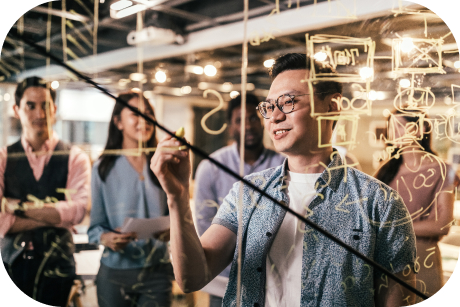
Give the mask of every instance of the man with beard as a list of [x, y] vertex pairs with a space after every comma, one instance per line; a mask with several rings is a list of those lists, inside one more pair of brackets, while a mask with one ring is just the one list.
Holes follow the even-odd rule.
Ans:
[[[195, 213], [197, 220], [197, 226], [199, 234], [202, 235], [211, 225], [213, 219], [217, 212], [219, 206], [236, 181], [235, 178], [226, 173], [211, 163], [207, 160], [203, 160], [199, 165], [196, 172], [194, 197], [195, 203]], [[247, 93], [246, 100], [246, 116], [244, 150], [244, 175], [247, 175], [281, 165], [284, 160], [283, 156], [275, 152], [264, 147], [263, 142], [263, 127], [260, 116], [256, 109], [259, 102], [256, 96]], [[239, 152], [240, 144], [241, 122], [241, 95], [230, 101], [227, 110], [227, 117], [229, 124], [229, 132], [235, 142], [214, 152], [211, 157], [224, 164], [237, 173], [239, 173], [240, 157]], [[212, 294], [210, 298], [211, 307], [218, 306], [222, 306], [222, 299], [228, 279], [230, 271], [230, 265], [207, 287]]]

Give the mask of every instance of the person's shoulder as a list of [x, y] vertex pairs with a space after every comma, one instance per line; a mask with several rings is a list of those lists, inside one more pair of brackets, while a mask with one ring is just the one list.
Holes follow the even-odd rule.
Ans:
[[209, 155], [213, 158], [217, 160], [220, 159], [225, 158], [232, 154], [233, 146], [234, 145], [227, 145], [215, 151], [211, 154]]
[[83, 149], [76, 145], [72, 145], [68, 144], [69, 152], [69, 159], [73, 160], [80, 163], [90, 163], [90, 159], [89, 156]]
[[268, 181], [274, 178], [281, 176], [283, 167], [283, 164], [273, 167], [257, 172], [252, 173], [244, 177], [246, 179], [253, 182], [259, 179], [266, 181]]
[[352, 167], [347, 167], [347, 181], [349, 184], [361, 189], [368, 193], [374, 193], [373, 190], [376, 189], [381, 189], [386, 192], [390, 192], [394, 191], [393, 189], [381, 181], [370, 175], [365, 173], [362, 171]]
[[[232, 145], [230, 145], [221, 148], [217, 150], [210, 154], [210, 157], [218, 161], [219, 162], [224, 163], [229, 160], [229, 159], [231, 155]], [[198, 165], [197, 169], [197, 173], [200, 170], [207, 170], [211, 168], [216, 167], [207, 159], [203, 159]]]

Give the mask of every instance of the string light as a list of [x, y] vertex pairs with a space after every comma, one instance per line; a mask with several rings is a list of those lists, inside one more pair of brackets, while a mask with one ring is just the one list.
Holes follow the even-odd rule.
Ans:
[[209, 64], [204, 67], [204, 72], [206, 75], [211, 77], [216, 75], [217, 71], [216, 67], [213, 65]]
[[51, 88], [54, 90], [58, 89], [60, 85], [58, 81], [53, 81], [51, 84]]
[[139, 81], [137, 82], [144, 80], [146, 77], [146, 75], [141, 73], [131, 73], [130, 76], [129, 76], [132, 81]]
[[318, 61], [325, 61], [327, 58], [327, 54], [325, 52], [319, 51], [321, 52], [317, 52], [314, 56], [314, 60], [315, 59]]
[[166, 81], [167, 77], [165, 72], [160, 70], [155, 73], [155, 79], [160, 83], [164, 83]]
[[372, 78], [374, 72], [372, 68], [368, 67], [364, 67], [362, 68], [361, 68], [359, 73], [362, 79], [365, 80]]
[[192, 90], [193, 89], [189, 86], [185, 86], [181, 87], [181, 90], [180, 90], [182, 94], [190, 94]]
[[399, 85], [403, 88], [408, 88], [411, 84], [410, 80], [408, 79], [401, 79], [399, 83]]
[[412, 38], [403, 38], [401, 45], [401, 50], [406, 53], [410, 52], [415, 46], [414, 46]]
[[239, 96], [241, 94], [237, 91], [233, 91], [231, 92], [230, 93], [230, 97], [233, 99]]
[[269, 60], [265, 60], [263, 64], [264, 66], [264, 67], [268, 68], [272, 67], [275, 62], [275, 60], [273, 59], [267, 59]]

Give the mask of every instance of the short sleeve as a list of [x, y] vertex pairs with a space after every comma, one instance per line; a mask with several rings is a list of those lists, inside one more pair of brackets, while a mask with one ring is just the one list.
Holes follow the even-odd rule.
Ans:
[[416, 258], [416, 252], [415, 235], [411, 217], [401, 197], [395, 193], [397, 192], [393, 190], [389, 197], [390, 199], [379, 206], [380, 221], [377, 232], [376, 237], [375, 259], [378, 263], [395, 273], [403, 271], [405, 267], [413, 268]]
[[203, 160], [198, 166], [195, 177], [194, 198], [194, 209], [197, 222], [197, 228], [201, 236], [210, 226], [219, 206], [218, 200], [215, 191], [214, 171], [211, 163], [207, 160]]
[[237, 210], [238, 206], [238, 197], [241, 183], [237, 181], [233, 186], [228, 195], [224, 198], [223, 202], [218, 211], [215, 217], [212, 222], [212, 224], [219, 224], [227, 228], [236, 234], [237, 234], [238, 224]]

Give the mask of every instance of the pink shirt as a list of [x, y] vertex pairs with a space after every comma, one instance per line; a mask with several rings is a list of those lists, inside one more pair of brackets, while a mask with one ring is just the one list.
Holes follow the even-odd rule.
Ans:
[[[72, 146], [69, 155], [68, 175], [66, 189], [72, 190], [76, 193], [71, 192], [70, 199], [66, 196], [66, 200], [56, 203], [56, 209], [59, 213], [62, 222], [56, 227], [63, 227], [68, 228], [81, 222], [84, 217], [90, 197], [90, 185], [91, 169], [89, 157], [80, 149], [76, 146]], [[21, 142], [36, 180], [39, 180], [43, 173], [44, 168], [48, 163], [59, 140], [56, 133], [53, 133], [53, 137], [45, 142], [40, 151], [45, 151], [49, 153], [41, 155], [34, 154], [31, 145], [22, 137]], [[4, 237], [15, 221], [15, 215], [0, 212], [0, 237]], [[7, 147], [0, 148], [0, 199], [3, 199], [4, 187], [4, 175], [6, 167], [7, 155]]]

